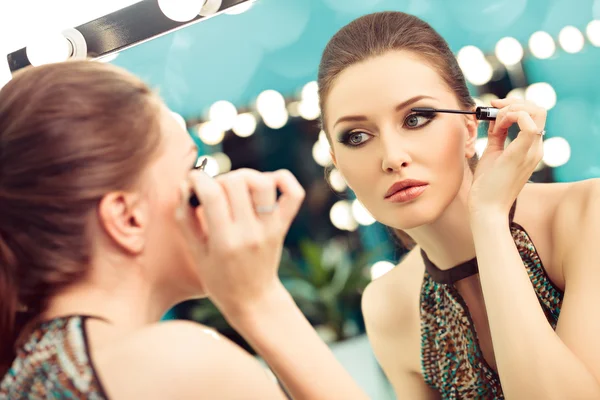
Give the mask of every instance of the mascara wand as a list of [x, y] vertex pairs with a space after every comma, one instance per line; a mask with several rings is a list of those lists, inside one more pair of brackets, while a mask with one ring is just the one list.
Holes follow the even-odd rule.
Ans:
[[462, 114], [475, 115], [478, 120], [495, 120], [498, 113], [499, 109], [492, 107], [483, 107], [479, 106], [481, 107], [477, 107], [475, 111], [470, 111], [458, 110], [446, 109], [424, 108], [413, 108], [410, 110], [414, 112], [427, 113], [445, 113]]

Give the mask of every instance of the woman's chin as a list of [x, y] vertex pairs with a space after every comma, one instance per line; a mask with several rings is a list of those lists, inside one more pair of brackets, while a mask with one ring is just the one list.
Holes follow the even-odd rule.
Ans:
[[437, 214], [430, 211], [423, 212], [411, 212], [410, 214], [389, 216], [383, 219], [378, 219], [379, 222], [393, 229], [405, 231], [421, 227], [433, 223], [438, 218]]

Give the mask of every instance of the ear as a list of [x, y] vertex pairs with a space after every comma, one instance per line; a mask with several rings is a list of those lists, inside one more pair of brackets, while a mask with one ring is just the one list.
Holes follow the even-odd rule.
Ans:
[[139, 195], [131, 193], [117, 192], [113, 192], [104, 196], [100, 203], [98, 212], [100, 225], [114, 242], [118, 246], [128, 253], [135, 255], [139, 254], [143, 251], [145, 244], [145, 235], [144, 235], [148, 220], [147, 212]]
[[475, 145], [478, 136], [478, 132], [479, 122], [474, 115], [469, 115], [465, 116], [466, 120], [467, 136], [465, 144], [465, 153], [466, 157], [470, 159], [476, 154]]

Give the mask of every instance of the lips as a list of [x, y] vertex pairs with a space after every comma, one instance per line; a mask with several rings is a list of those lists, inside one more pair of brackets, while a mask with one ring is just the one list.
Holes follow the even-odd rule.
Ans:
[[412, 200], [418, 197], [424, 192], [428, 185], [428, 183], [421, 181], [409, 179], [400, 181], [393, 184], [388, 190], [384, 196], [386, 200], [393, 202], [404, 202]]

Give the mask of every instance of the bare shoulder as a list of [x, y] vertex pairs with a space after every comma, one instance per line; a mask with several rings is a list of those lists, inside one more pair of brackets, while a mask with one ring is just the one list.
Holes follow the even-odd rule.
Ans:
[[419, 248], [415, 248], [405, 256], [403, 260], [394, 269], [383, 276], [373, 281], [367, 288], [363, 296], [362, 306], [369, 340], [378, 361], [395, 391], [397, 398], [426, 399], [436, 399], [440, 397], [433, 390], [426, 385], [422, 375], [421, 361], [420, 295], [425, 267], [421, 258]]
[[396, 368], [406, 370], [419, 371], [420, 359], [420, 319], [419, 302], [424, 270], [424, 265], [420, 256], [419, 249], [415, 248], [407, 254], [401, 262], [391, 271], [370, 283], [363, 294], [362, 307], [368, 335], [375, 352], [385, 370], [389, 361], [385, 360], [387, 354], [395, 360], [393, 366], [388, 366], [388, 373]]
[[406, 325], [407, 321], [419, 317], [419, 311], [418, 307], [420, 291], [423, 278], [424, 266], [417, 247], [409, 252], [395, 268], [383, 276], [373, 281], [367, 286], [362, 299], [362, 306], [365, 317], [373, 328], [397, 328]]
[[552, 232], [559, 254], [560, 260], [564, 260], [567, 250], [573, 248], [578, 248], [577, 243], [582, 240], [581, 235], [589, 231], [588, 227], [593, 231], [600, 221], [600, 179], [596, 178], [575, 182], [569, 184], [569, 189], [564, 195], [560, 204], [557, 208], [553, 220]]
[[523, 220], [536, 223], [543, 223], [543, 221], [551, 221], [564, 199], [568, 194], [576, 183], [528, 183], [519, 194], [515, 219], [518, 220]]
[[107, 393], [113, 400], [137, 398], [151, 399], [217, 398], [221, 399], [252, 398], [283, 399], [282, 394], [275, 382], [266, 371], [253, 357], [238, 346], [202, 325], [186, 321], [169, 321], [152, 325], [111, 344], [103, 347], [92, 353], [97, 372]]

